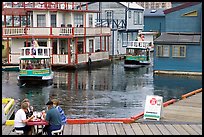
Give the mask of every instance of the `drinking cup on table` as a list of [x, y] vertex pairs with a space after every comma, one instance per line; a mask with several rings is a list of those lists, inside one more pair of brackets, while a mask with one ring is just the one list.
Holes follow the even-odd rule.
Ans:
[[37, 118], [41, 119], [39, 118], [41, 118], [41, 113], [39, 111], [37, 114]]

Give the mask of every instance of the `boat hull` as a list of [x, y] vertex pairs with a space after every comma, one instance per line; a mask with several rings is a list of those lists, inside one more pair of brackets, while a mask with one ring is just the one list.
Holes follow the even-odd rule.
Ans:
[[29, 85], [49, 85], [53, 84], [53, 77], [54, 73], [50, 73], [52, 74], [48, 76], [18, 76], [18, 85], [22, 87], [22, 86]]
[[137, 68], [144, 67], [150, 65], [150, 63], [145, 63], [141, 64], [137, 64], [139, 65], [133, 64], [124, 64], [124, 68]]

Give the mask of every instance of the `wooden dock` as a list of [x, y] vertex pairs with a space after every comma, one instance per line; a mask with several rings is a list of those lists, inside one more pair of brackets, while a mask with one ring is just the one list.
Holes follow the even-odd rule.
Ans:
[[[133, 123], [128, 124], [122, 123], [100, 123], [78, 124], [67, 124], [64, 129], [64, 135], [202, 135], [202, 92], [201, 92], [192, 96], [174, 103], [168, 106], [163, 109], [163, 116], [160, 121], [152, 120], [145, 120], [142, 118], [138, 120]], [[2, 127], [2, 131], [3, 135], [14, 135], [17, 133], [13, 132], [12, 133], [13, 126], [7, 126], [3, 125]]]

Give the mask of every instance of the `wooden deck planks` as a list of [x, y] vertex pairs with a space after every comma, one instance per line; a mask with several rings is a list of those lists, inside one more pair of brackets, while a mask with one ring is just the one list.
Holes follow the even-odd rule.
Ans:
[[145, 135], [153, 135], [153, 134], [147, 125], [148, 124], [139, 124], [140, 127], [144, 134]]
[[[93, 123], [89, 124], [81, 124], [65, 125], [64, 131], [64, 135], [202, 135], [202, 124], [162, 124], [156, 124], [150, 123], [148, 124], [138, 123], [124, 124], [118, 123]], [[12, 132], [13, 126], [2, 126], [2, 134], [5, 135], [16, 135], [16, 133]]]
[[164, 124], [164, 125], [169, 131], [172, 135], [180, 135], [180, 133], [170, 124]]
[[144, 134], [138, 123], [132, 123], [131, 126], [133, 130], [136, 135], [144, 135]]
[[196, 131], [192, 129], [189, 125], [185, 124], [184, 125], [180, 125], [191, 135], [199, 135]]
[[171, 134], [166, 127], [162, 124], [155, 124], [156, 126], [160, 131], [163, 135], [171, 135]]
[[98, 129], [97, 124], [95, 124], [91, 123], [90, 125], [89, 123], [89, 131], [90, 135], [98, 135]]
[[1, 134], [3, 135], [7, 135], [11, 134], [13, 127], [14, 126], [6, 126], [3, 131], [5, 131]]
[[130, 124], [122, 124], [125, 131], [126, 135], [135, 135], [135, 134]]
[[72, 130], [72, 134], [70, 135], [80, 135], [80, 124], [74, 124], [71, 126], [73, 126]]
[[66, 124], [64, 130], [64, 135], [71, 135], [72, 133], [72, 126], [74, 125]]
[[113, 124], [112, 123], [108, 124], [110, 123], [106, 124], [106, 127], [108, 135], [117, 135], [116, 131]]
[[162, 134], [156, 126], [155, 124], [149, 124], [148, 126], [152, 132], [154, 136], [155, 135], [162, 135]]
[[81, 133], [80, 131], [81, 135], [89, 135], [89, 125], [87, 124], [82, 124], [80, 125], [81, 129]]
[[181, 125], [177, 124], [173, 125], [178, 132], [182, 135], [189, 135], [189, 134]]
[[165, 107], [164, 106], [163, 112], [164, 116], [163, 120], [168, 121], [177, 121], [194, 122], [198, 122], [202, 123], [202, 91], [201, 93], [197, 93], [197, 94], [182, 100], [180, 100], [169, 106]]
[[189, 125], [192, 129], [196, 131], [199, 135], [202, 135], [202, 129], [198, 126], [200, 125]]
[[114, 124], [114, 127], [116, 131], [117, 135], [126, 135], [122, 125], [120, 124]]
[[106, 128], [105, 123], [100, 123], [102, 124], [98, 124], [98, 129], [99, 133], [98, 131], [99, 135], [108, 135], [107, 129]]

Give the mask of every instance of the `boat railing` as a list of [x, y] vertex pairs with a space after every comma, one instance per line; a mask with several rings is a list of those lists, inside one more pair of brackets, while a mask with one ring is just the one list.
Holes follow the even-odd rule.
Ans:
[[129, 48], [131, 47], [136, 48], [148, 48], [150, 46], [151, 42], [149, 41], [124, 41], [123, 44], [123, 46], [125, 46]]
[[21, 57], [32, 57], [30, 56], [35, 57], [50, 57], [51, 52], [51, 48], [49, 47], [23, 47], [25, 48], [21, 48]]

